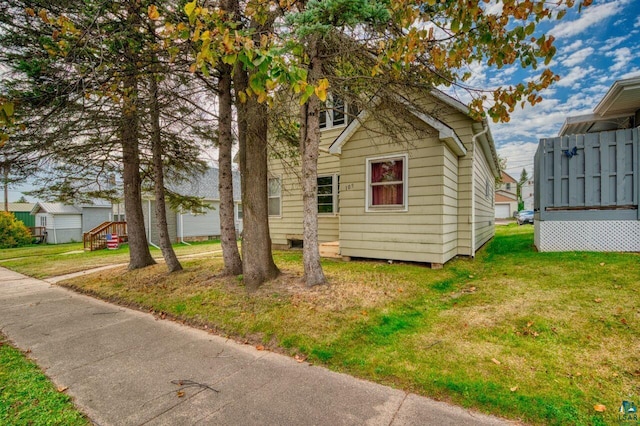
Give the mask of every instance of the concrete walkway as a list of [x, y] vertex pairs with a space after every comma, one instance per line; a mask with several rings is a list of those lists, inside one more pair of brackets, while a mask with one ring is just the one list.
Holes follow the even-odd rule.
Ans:
[[0, 268], [0, 330], [19, 348], [31, 351], [31, 355], [58, 387], [67, 387], [66, 392], [74, 398], [77, 405], [96, 425], [479, 425], [503, 425], [504, 421], [380, 385], [356, 379], [270, 352], [263, 351], [169, 321], [158, 320], [150, 315], [110, 304]]

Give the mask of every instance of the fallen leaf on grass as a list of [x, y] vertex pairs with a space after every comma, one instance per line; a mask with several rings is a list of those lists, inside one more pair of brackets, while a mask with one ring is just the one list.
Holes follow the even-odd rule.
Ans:
[[602, 262], [601, 261], [600, 266], [604, 266], [605, 264], [606, 263]]
[[300, 363], [304, 362], [307, 358], [306, 356], [295, 355], [294, 358], [298, 363]]
[[57, 391], [62, 393], [63, 392], [64, 392], [69, 388], [65, 386], [61, 386], [57, 388]]
[[594, 299], [594, 302], [599, 303], [603, 302], [602, 301], [602, 299], [601, 298], [598, 298]]
[[513, 386], [515, 387], [511, 387], [510, 390], [512, 392], [516, 392], [518, 390], [518, 386]]
[[594, 406], [594, 410], [598, 412], [602, 412], [606, 411], [606, 406], [605, 406], [601, 404], [597, 404], [595, 405]]
[[622, 324], [627, 325], [627, 320], [624, 318], [622, 318], [621, 321]]
[[501, 363], [500, 361], [494, 358], [492, 358], [491, 361], [497, 365], [500, 365]]

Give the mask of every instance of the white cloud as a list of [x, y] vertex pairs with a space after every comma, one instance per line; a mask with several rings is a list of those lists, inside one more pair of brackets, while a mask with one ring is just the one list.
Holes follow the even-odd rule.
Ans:
[[583, 81], [586, 76], [593, 73], [596, 69], [590, 66], [586, 68], [580, 67], [575, 67], [570, 70], [569, 73], [561, 77], [560, 81], [555, 84], [560, 87], [569, 87], [574, 89], [579, 87], [579, 83]]
[[503, 10], [503, 6], [504, 6], [502, 1], [492, 1], [486, 6], [485, 11], [485, 13], [495, 15], [501, 15]]
[[583, 43], [583, 41], [579, 39], [561, 48], [561, 53], [564, 54], [569, 54], [573, 52], [582, 47]]
[[606, 50], [610, 50], [627, 40], [627, 39], [631, 36], [627, 35], [626, 36], [622, 36], [618, 37], [610, 38], [606, 41], [605, 46], [601, 49]]
[[582, 10], [579, 17], [572, 21], [562, 21], [549, 31], [557, 38], [569, 37], [577, 35], [582, 33], [593, 26], [601, 25], [604, 20], [616, 15], [622, 11], [624, 7], [630, 0], [616, 0], [609, 2], [590, 6]]
[[594, 49], [591, 47], [586, 47], [586, 48], [576, 51], [570, 55], [565, 59], [561, 61], [562, 65], [570, 67], [574, 66], [582, 62], [594, 53]]
[[628, 47], [624, 47], [607, 53], [606, 54], [607, 57], [613, 57], [614, 62], [609, 68], [610, 71], [615, 72], [623, 70], [625, 67], [633, 58], [631, 51]]
[[619, 76], [620, 79], [625, 79], [637, 77], [640, 77], [640, 68], [636, 67], [634, 67], [631, 71], [626, 73]]
[[640, 16], [638, 16], [635, 23], [634, 24], [634, 28], [640, 28]]
[[523, 168], [525, 168], [529, 176], [533, 176], [534, 155], [538, 147], [538, 142], [527, 142], [519, 141], [517, 142], [510, 142], [502, 145], [497, 148], [497, 151], [500, 157], [507, 159], [507, 165], [506, 172], [512, 176], [518, 178]]

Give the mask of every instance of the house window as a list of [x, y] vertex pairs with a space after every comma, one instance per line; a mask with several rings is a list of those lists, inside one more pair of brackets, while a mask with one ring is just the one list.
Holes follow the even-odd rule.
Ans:
[[326, 129], [343, 125], [347, 123], [346, 105], [343, 100], [336, 96], [329, 95], [326, 104], [325, 108], [320, 111], [319, 120], [319, 125], [320, 129]]
[[47, 217], [45, 216], [40, 216], [40, 227], [46, 227], [47, 225]]
[[367, 209], [375, 209], [392, 208], [403, 209], [407, 209], [407, 155], [382, 158], [367, 159], [367, 178], [368, 186]]
[[281, 216], [281, 180], [278, 176], [274, 178], [269, 178], [268, 185], [268, 210], [269, 216]]
[[510, 191], [511, 189], [511, 183], [506, 183], [506, 190]]
[[318, 196], [318, 213], [330, 214], [338, 212], [339, 175], [332, 175], [330, 176], [322, 176], [317, 178]]
[[243, 220], [243, 215], [242, 204], [237, 204], [237, 220], [239, 221]]

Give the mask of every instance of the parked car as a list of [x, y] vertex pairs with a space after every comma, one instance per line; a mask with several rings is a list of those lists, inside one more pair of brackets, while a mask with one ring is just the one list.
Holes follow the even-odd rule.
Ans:
[[534, 224], [534, 212], [531, 210], [523, 210], [519, 212], [518, 213], [516, 217], [516, 218], [518, 225], [522, 225], [526, 223]]

